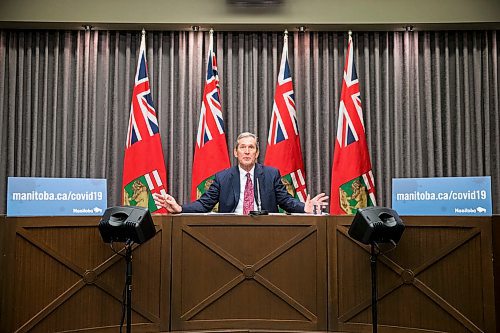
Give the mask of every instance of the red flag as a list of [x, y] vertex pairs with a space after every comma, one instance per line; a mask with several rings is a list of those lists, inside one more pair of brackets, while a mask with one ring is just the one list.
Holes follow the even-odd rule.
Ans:
[[342, 87], [337, 130], [334, 152], [334, 158], [332, 170], [332, 181], [330, 199], [330, 214], [355, 214], [358, 208], [376, 205], [374, 181], [363, 120], [358, 78], [353, 59], [353, 52], [352, 39], [349, 34], [348, 46]]
[[151, 212], [166, 213], [165, 208], [157, 209], [151, 193], [167, 193], [166, 171], [156, 112], [153, 106], [147, 70], [145, 42], [145, 35], [143, 31], [141, 42], [134, 88], [133, 90], [125, 153], [122, 184], [123, 205], [140, 206], [148, 208]]
[[209, 187], [213, 179], [214, 174], [220, 171], [230, 167], [230, 162], [225, 134], [221, 103], [220, 98], [219, 83], [216, 59], [213, 49], [213, 33], [211, 30], [210, 35], [207, 70], [207, 74], [203, 96], [195, 148], [192, 175], [191, 199], [195, 200], [201, 196]]
[[280, 172], [282, 176], [282, 181], [285, 185], [289, 193], [303, 202], [305, 202], [307, 194], [304, 169], [299, 134], [294, 97], [293, 83], [288, 61], [288, 36], [285, 34], [284, 44], [276, 89], [268, 138], [268, 142], [264, 164], [270, 166], [276, 167]]

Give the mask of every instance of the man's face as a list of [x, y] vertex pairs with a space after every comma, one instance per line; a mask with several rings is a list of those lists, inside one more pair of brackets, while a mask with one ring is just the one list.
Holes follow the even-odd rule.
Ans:
[[234, 149], [234, 156], [236, 157], [241, 168], [247, 171], [250, 171], [257, 161], [259, 155], [259, 151], [257, 148], [257, 144], [255, 138], [251, 137], [242, 137], [238, 142], [237, 148]]

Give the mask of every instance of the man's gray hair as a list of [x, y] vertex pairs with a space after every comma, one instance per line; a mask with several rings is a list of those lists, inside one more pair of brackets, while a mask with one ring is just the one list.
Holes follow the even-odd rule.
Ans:
[[239, 140], [243, 138], [250, 137], [254, 138], [256, 141], [256, 148], [258, 152], [259, 150], [259, 141], [258, 136], [252, 133], [248, 132], [244, 132], [240, 134], [239, 134], [236, 140], [235, 145], [235, 149], [238, 149], [239, 141]]

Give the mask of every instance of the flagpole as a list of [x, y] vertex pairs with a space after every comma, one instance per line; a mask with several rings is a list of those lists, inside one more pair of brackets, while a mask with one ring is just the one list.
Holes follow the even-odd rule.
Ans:
[[[214, 50], [214, 29], [210, 27], [209, 34], [209, 49], [207, 55], [207, 69], [199, 118], [193, 162], [191, 182], [191, 200], [194, 201], [208, 189], [216, 173], [230, 167], [231, 166], [228, 153], [225, 128], [223, 118], [218, 74], [216, 56]], [[218, 156], [214, 160], [213, 156]]]
[[[146, 32], [144, 28], [143, 28], [141, 32], [141, 48], [144, 48], [144, 52], [146, 55], [146, 46], [145, 42], [146, 44], [145, 38]], [[139, 69], [139, 65], [137, 69], [138, 71]], [[138, 75], [137, 72], [136, 75]]]
[[288, 31], [289, 30], [285, 29], [284, 34], [284, 44], [282, 56], [282, 64], [279, 66], [283, 65], [283, 58], [289, 59], [288, 58]]
[[[209, 32], [209, 52], [208, 56], [210, 57], [212, 52], [213, 52], [213, 38], [214, 30], [212, 27]], [[209, 59], [208, 60], [209, 62]]]
[[280, 172], [282, 181], [291, 195], [305, 203], [307, 197], [306, 176], [303, 162], [295, 103], [292, 76], [288, 60], [288, 30], [284, 29], [284, 41], [281, 59], [279, 66], [278, 76], [275, 93], [267, 141], [266, 154], [264, 160], [264, 165], [276, 167]]
[[[370, 268], [371, 266], [371, 285], [372, 297], [371, 301], [372, 327], [372, 333], [378, 333], [378, 313], [377, 304], [378, 300], [377, 279], [377, 257], [378, 253], [376, 253], [375, 248], [375, 244], [373, 241], [371, 244]], [[352, 30], [348, 30], [348, 43], [352, 43]]]

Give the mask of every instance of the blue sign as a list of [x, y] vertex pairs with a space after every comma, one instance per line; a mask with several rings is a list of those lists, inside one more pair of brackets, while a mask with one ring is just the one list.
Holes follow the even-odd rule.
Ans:
[[392, 208], [397, 211], [399, 215], [448, 215], [471, 216], [492, 216], [491, 177], [450, 177], [428, 178], [401, 178], [392, 180]]
[[106, 179], [64, 178], [46, 178], [24, 177], [8, 177], [7, 202], [7, 216], [98, 216], [102, 216], [107, 206], [107, 186]]

